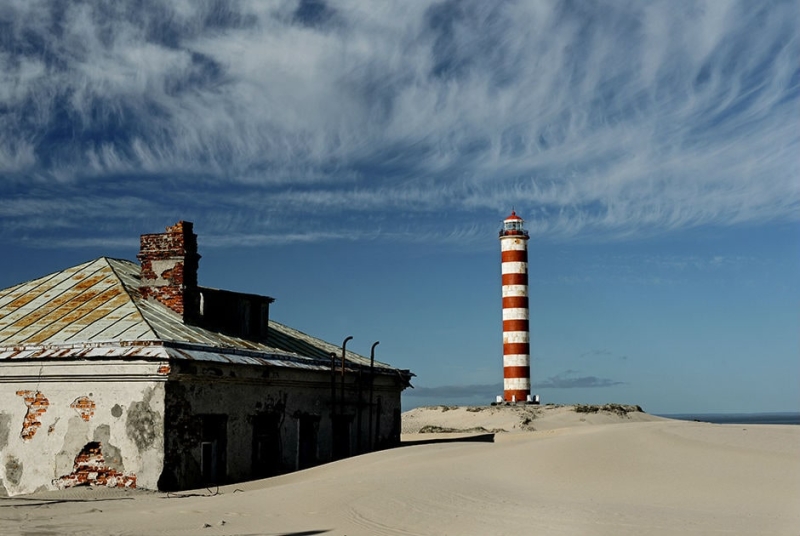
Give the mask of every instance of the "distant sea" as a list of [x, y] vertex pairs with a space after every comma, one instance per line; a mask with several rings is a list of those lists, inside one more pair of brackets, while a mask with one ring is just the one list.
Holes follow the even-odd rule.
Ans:
[[800, 425], [800, 412], [775, 412], [773, 413], [709, 413], [687, 414], [665, 414], [660, 416], [673, 419], [708, 422], [718, 424], [783, 424]]

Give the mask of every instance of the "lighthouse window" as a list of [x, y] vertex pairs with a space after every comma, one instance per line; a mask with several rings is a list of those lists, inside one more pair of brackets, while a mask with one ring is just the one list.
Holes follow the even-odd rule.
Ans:
[[511, 221], [505, 222], [505, 229], [508, 230], [520, 230], [521, 228], [521, 222], [517, 220], [513, 221]]

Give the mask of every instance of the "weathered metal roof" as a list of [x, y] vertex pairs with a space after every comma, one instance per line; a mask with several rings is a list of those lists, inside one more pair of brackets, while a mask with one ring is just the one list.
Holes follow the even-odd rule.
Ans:
[[0, 346], [7, 346], [39, 344], [43, 345], [68, 343], [119, 340], [157, 340], [157, 335], [145, 320], [112, 267], [110, 259], [100, 258], [71, 268], [0, 291]]
[[[59, 358], [120, 358], [194, 360], [312, 369], [330, 369], [330, 352], [341, 356], [341, 348], [271, 320], [267, 339], [263, 341], [248, 340], [184, 323], [178, 315], [160, 303], [142, 299], [139, 290], [139, 264], [104, 257], [0, 291], [0, 360]], [[369, 366], [369, 359], [348, 350], [346, 360], [350, 366]], [[377, 372], [411, 374], [376, 361]]]

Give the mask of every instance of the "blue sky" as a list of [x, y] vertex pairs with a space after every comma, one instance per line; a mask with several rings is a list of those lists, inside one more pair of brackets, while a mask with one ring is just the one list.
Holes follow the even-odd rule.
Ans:
[[134, 259], [140, 233], [158, 232], [180, 219], [194, 221], [201, 251], [200, 284], [275, 296], [272, 318], [336, 343], [353, 334], [348, 347], [365, 354], [378, 339], [377, 358], [416, 372], [415, 389], [404, 394], [404, 405], [487, 403], [503, 390], [498, 227], [513, 206], [527, 221], [530, 239], [532, 383], [545, 402], [634, 402], [655, 413], [797, 410], [800, 406], [800, 235], [800, 9], [796, 1], [430, 2], [221, 2], [157, 1], [73, 2], [0, 0], [0, 288], [103, 255]]

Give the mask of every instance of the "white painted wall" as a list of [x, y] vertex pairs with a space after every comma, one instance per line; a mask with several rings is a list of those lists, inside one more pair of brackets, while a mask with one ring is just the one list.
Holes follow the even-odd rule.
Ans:
[[[0, 493], [15, 495], [58, 487], [57, 479], [72, 472], [75, 458], [87, 443], [99, 440], [107, 465], [115, 467], [123, 475], [135, 475], [137, 487], [155, 489], [163, 464], [163, 446], [164, 374], [159, 372], [160, 363], [146, 362], [96, 361], [30, 362], [16, 363], [6, 361], [0, 368]], [[22, 436], [28, 410], [24, 397], [17, 392], [41, 393], [48, 403], [39, 408], [44, 410], [35, 419], [41, 424], [36, 428], [26, 427], [28, 438]], [[83, 396], [94, 402], [93, 414], [82, 417], [80, 408], [70, 406]]]

